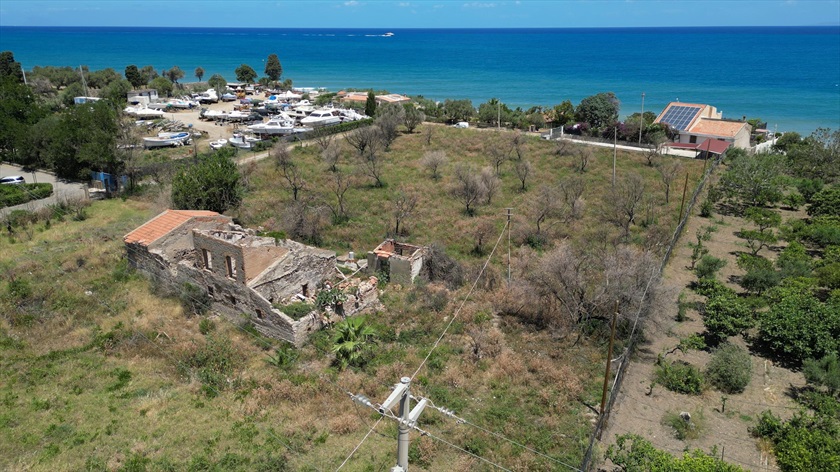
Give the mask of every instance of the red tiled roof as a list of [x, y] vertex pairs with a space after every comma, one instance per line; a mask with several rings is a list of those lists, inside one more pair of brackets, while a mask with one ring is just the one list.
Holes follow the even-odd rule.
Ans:
[[727, 150], [731, 145], [731, 143], [722, 140], [714, 139], [708, 139], [699, 144], [693, 143], [669, 143], [665, 145], [671, 148], [686, 149], [700, 151], [707, 151], [716, 154], [721, 154]]
[[126, 235], [124, 238], [124, 243], [138, 243], [147, 246], [189, 220], [195, 217], [204, 217], [223, 216], [216, 212], [208, 211], [166, 210]]

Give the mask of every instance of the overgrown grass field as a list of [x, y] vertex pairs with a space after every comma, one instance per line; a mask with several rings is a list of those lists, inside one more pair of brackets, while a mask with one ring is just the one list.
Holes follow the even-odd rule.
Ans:
[[[128, 270], [121, 237], [161, 209], [145, 200], [94, 202], [83, 220], [50, 218], [0, 241], [0, 314], [0, 470], [336, 470], [379, 416], [350, 402], [348, 391], [382, 401], [400, 377], [413, 374], [468, 292], [466, 287], [452, 290], [435, 283], [402, 287], [387, 285], [380, 296], [385, 309], [367, 316], [378, 340], [365, 367], [340, 370], [333, 365], [331, 332], [320, 332], [295, 356], [278, 342], [260, 337], [245, 319], [187, 316], [178, 300], [157, 294], [154, 283]], [[462, 424], [428, 408], [419, 423], [431, 436], [412, 434], [411, 465], [416, 470], [491, 470], [491, 466], [445, 442], [513, 470], [565, 470], [559, 461], [577, 466], [585, 450], [598, 401], [606, 344], [600, 337], [581, 340], [494, 313], [494, 290], [486, 288], [475, 292], [411, 386], [414, 394], [431, 397], [435, 405], [453, 410], [472, 424]], [[350, 220], [324, 228], [322, 246], [341, 251], [369, 251], [393, 230], [391, 202], [399, 188], [419, 196], [418, 212], [406, 222], [408, 231], [402, 238], [420, 244], [441, 243], [459, 260], [476, 267], [485, 258], [470, 254], [475, 242], [467, 234], [480, 219], [489, 219], [498, 231], [504, 226], [506, 207], [514, 208], [515, 228], [528, 226], [529, 199], [540, 183], [553, 181], [573, 173], [571, 157], [554, 156], [552, 143], [527, 138], [524, 155], [535, 169], [524, 193], [507, 162], [502, 166], [502, 191], [470, 218], [449, 194], [454, 166], [461, 162], [485, 167], [485, 141], [507, 139], [488, 132], [436, 127], [429, 147], [421, 133], [399, 137], [385, 156], [384, 188], [374, 188], [363, 177], [349, 190]], [[586, 208], [582, 219], [551, 224], [549, 244], [564, 238], [608, 242], [617, 231], [603, 224], [599, 211], [612, 176], [612, 150], [599, 150], [584, 175]], [[292, 193], [282, 188], [275, 164], [269, 158], [248, 171], [249, 190], [237, 215], [244, 224], [279, 231], [282, 212]], [[342, 470], [383, 471], [394, 464], [396, 426], [385, 420]], [[330, 175], [314, 145], [294, 151], [309, 184], [303, 195], [321, 193]], [[653, 197], [662, 194], [654, 169], [645, 165], [641, 156], [618, 153], [618, 174], [633, 170], [644, 177]], [[440, 180], [432, 180], [418, 162], [427, 149], [445, 150], [450, 161]], [[672, 189], [670, 205], [656, 204], [656, 223], [666, 229], [674, 227], [679, 200]], [[691, 191], [702, 170], [702, 162], [685, 161]], [[483, 431], [477, 425], [552, 457], [548, 459]], [[651, 227], [634, 226], [631, 238], [641, 242]], [[349, 150], [338, 165], [350, 171]], [[505, 260], [497, 256], [492, 263], [500, 273]]]

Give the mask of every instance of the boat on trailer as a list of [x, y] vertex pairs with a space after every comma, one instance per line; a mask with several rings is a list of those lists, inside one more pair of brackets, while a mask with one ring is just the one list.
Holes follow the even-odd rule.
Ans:
[[148, 149], [148, 148], [176, 146], [180, 146], [189, 143], [191, 136], [189, 132], [178, 132], [176, 133], [162, 133], [155, 137], [147, 137], [143, 138], [144, 147]]

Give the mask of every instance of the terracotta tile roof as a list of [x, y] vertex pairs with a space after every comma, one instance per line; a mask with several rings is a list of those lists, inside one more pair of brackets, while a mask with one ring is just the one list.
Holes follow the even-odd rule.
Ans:
[[748, 124], [744, 122], [708, 119], [701, 119], [690, 128], [690, 133], [724, 137], [734, 137]]
[[208, 211], [166, 210], [126, 235], [124, 238], [124, 243], [138, 243], [147, 246], [189, 220], [195, 217], [204, 217], [223, 216], [216, 212]]

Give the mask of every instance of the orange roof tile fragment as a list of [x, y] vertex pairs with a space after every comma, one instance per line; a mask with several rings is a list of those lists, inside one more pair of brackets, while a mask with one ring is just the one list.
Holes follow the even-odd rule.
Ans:
[[187, 221], [195, 217], [202, 217], [223, 216], [216, 212], [196, 210], [166, 210], [126, 235], [124, 238], [124, 243], [139, 243], [147, 246], [176, 228]]

